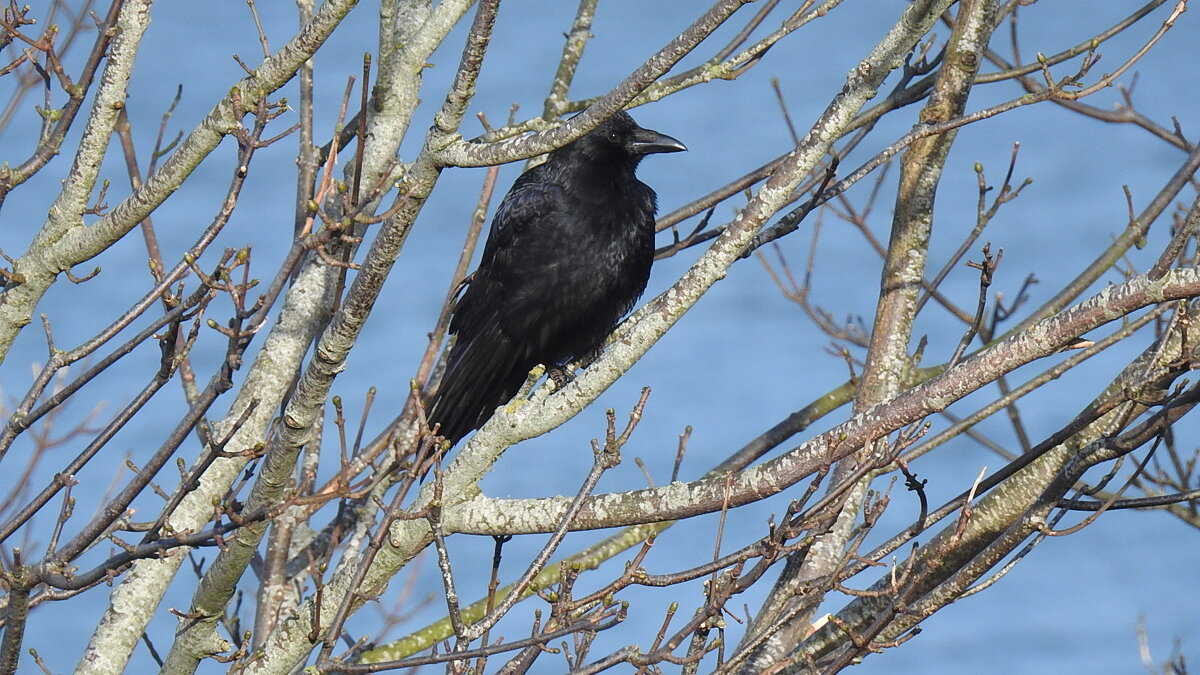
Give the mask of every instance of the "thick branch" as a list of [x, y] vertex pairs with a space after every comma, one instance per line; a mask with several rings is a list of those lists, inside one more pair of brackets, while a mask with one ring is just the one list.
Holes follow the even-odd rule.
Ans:
[[[1200, 269], [1175, 269], [1156, 282], [1140, 276], [1122, 284], [1111, 286], [1084, 302], [968, 358], [945, 373], [861, 413], [779, 457], [735, 476], [728, 492], [723, 477], [629, 492], [600, 495], [591, 498], [574, 526], [580, 529], [594, 529], [673, 519], [720, 510], [724, 505], [739, 506], [781, 492], [829, 463], [841, 459], [867, 443], [939, 411], [1020, 366], [1056, 353], [1072, 339], [1138, 309], [1163, 302], [1200, 296]], [[447, 508], [442, 517], [446, 530], [476, 534], [517, 534], [549, 531], [559, 519], [569, 500], [562, 498], [482, 501], [479, 497], [472, 503]], [[485, 503], [492, 508], [483, 511], [479, 507]]]

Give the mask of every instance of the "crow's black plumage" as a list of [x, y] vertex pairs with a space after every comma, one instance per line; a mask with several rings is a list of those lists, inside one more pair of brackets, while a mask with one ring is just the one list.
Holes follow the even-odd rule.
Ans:
[[456, 336], [441, 383], [428, 405], [429, 425], [440, 424], [439, 434], [454, 444], [485, 421], [518, 391], [530, 370], [540, 364], [553, 367], [593, 352], [644, 291], [652, 263], [656, 197], [654, 191], [635, 177], [635, 168], [645, 154], [687, 150], [677, 139], [639, 127], [627, 113], [620, 112], [577, 141], [551, 153], [546, 162], [521, 174], [499, 205], [479, 265], [455, 305], [449, 331]]

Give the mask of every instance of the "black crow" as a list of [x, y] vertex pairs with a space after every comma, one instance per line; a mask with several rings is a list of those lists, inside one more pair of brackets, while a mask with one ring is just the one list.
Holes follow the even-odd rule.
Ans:
[[619, 112], [582, 138], [551, 153], [545, 162], [519, 176], [497, 209], [480, 262], [455, 305], [449, 329], [456, 339], [450, 350], [441, 384], [427, 406], [429, 425], [441, 424], [439, 434], [453, 445], [492, 416], [494, 410], [516, 394], [531, 369], [541, 364], [551, 368], [591, 354], [633, 305], [646, 287], [653, 256], [656, 194], [635, 176], [635, 168], [644, 155], [687, 150], [679, 140], [639, 126], [627, 113]]

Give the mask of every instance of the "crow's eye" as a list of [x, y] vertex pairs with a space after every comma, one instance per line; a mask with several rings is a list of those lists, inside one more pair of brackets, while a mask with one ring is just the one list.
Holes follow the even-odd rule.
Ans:
[[619, 141], [620, 139], [619, 133], [616, 131], [610, 131], [607, 135], [608, 140], [615, 143]]

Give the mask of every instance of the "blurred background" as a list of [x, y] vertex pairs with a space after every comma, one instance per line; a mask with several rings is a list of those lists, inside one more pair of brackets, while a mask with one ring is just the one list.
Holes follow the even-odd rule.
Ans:
[[[743, 260], [605, 396], [558, 431], [512, 447], [482, 484], [487, 495], [516, 497], [574, 494], [590, 466], [589, 439], [603, 436], [606, 407], [623, 419], [645, 386], [652, 390], [643, 421], [624, 452], [626, 462], [605, 476], [597, 492], [624, 491], [646, 485], [635, 455], [659, 485], [669, 480], [680, 433], [693, 429], [679, 479], [692, 480], [764, 430], [847, 379], [847, 365], [797, 305], [784, 298], [759, 260]], [[1200, 633], [1194, 601], [1200, 591], [1200, 543], [1196, 530], [1167, 513], [1109, 512], [1082, 532], [1045, 541], [993, 589], [958, 602], [925, 621], [923, 633], [901, 647], [870, 656], [855, 673], [1122, 673], [1144, 671], [1136, 630], [1142, 624], [1155, 663], [1179, 650], [1195, 659]], [[1037, 307], [1092, 260], [1129, 223], [1125, 187], [1138, 211], [1182, 164], [1186, 154], [1132, 125], [1105, 124], [1046, 102], [961, 129], [939, 191], [930, 262], [938, 270], [976, 221], [978, 161], [991, 185], [1000, 184], [1016, 143], [1021, 144], [1013, 180], [1034, 179], [1021, 197], [1004, 207], [981, 239], [1005, 251], [991, 291], [1014, 298], [1028, 275], [1037, 277], [1027, 308]], [[646, 159], [638, 176], [657, 190], [663, 214], [787, 151], [792, 142], [772, 81], [801, 135], [840, 89], [849, 72], [906, 6], [902, 0], [845, 3], [813, 26], [776, 45], [757, 66], [734, 82], [709, 82], [632, 112], [641, 124], [682, 139], [690, 152]], [[485, 169], [444, 171], [335, 390], [355, 426], [370, 387], [376, 392], [365, 435], [376, 433], [399, 411], [443, 300]], [[230, 54], [254, 66], [262, 54], [247, 4], [233, 0], [157, 3], [127, 104], [136, 142], [147, 156], [165, 110], [182, 84], [180, 105], [166, 122], [167, 137], [190, 130], [244, 73]], [[500, 125], [518, 104], [517, 120], [539, 114], [575, 11], [574, 3], [513, 0], [503, 5], [471, 110]], [[872, 323], [881, 260], [855, 228], [828, 213], [816, 213], [766, 257], [784, 256], [798, 274], [814, 254], [811, 300], [841, 322]], [[691, 22], [698, 8], [669, 0], [604, 0], [571, 93], [574, 100], [603, 94]], [[291, 242], [295, 188], [294, 142], [285, 140], [258, 154], [239, 208], [208, 257], [219, 256], [222, 247], [252, 247], [252, 272], [269, 279]], [[57, 283], [40, 303], [60, 348], [87, 340], [146, 291], [145, 246], [135, 232], [94, 261], [103, 271], [84, 285]], [[1197, 17], [1189, 14], [1121, 80], [1141, 114], [1169, 128], [1174, 117], [1188, 140], [1200, 137], [1200, 86], [1196, 86]], [[232, 172], [236, 148], [229, 139], [153, 217], [165, 258], [178, 258], [217, 211]], [[1138, 6], [1127, 2], [1044, 0], [1020, 11], [1021, 53], [1056, 53], [1114, 24]], [[319, 144], [332, 133], [348, 76], [360, 74], [362, 54], [376, 49], [377, 7], [363, 2], [315, 58]], [[1148, 332], [1027, 399], [1021, 408], [1034, 438], [1062, 426], [1153, 338]], [[75, 494], [82, 515], [100, 505], [121, 462], [149, 456], [185, 407], [174, 382], [153, 403], [155, 413], [126, 428], [81, 478]], [[72, 669], [108, 599], [103, 585], [68, 606], [41, 606], [30, 619], [26, 640], [56, 673]], [[347, 628], [371, 633], [404, 587], [412, 595], [388, 637], [398, 637], [444, 615], [435, 561], [428, 550], [376, 606], [362, 609]], [[0, 213], [0, 247], [11, 256], [24, 251], [41, 223], [72, 157], [68, 151], [8, 199]], [[1004, 460], [962, 437], [913, 464], [934, 505], [953, 497]], [[712, 555], [715, 515], [679, 523], [660, 537], [644, 564], [652, 574], [680, 570]], [[631, 618], [596, 643], [650, 642], [671, 600], [688, 609], [703, 601], [699, 583], [675, 588], [675, 597], [630, 588]], [[401, 155], [413, 157], [454, 73], [466, 30], [463, 24], [430, 62], [422, 103]], [[74, 403], [57, 423], [64, 430], [99, 406], [120, 407], [126, 386], [157, 366], [157, 351], [133, 354], [93, 387], [113, 394]], [[3, 365], [2, 402], [11, 409], [46, 356], [46, 334], [36, 324], [25, 329]], [[918, 319], [917, 334], [928, 337], [925, 364], [945, 362], [962, 335], [962, 327], [932, 302]], [[1123, 61], [1147, 40], [1170, 11], [1168, 4], [1104, 46], [1093, 77]], [[724, 552], [764, 535], [767, 519], [787, 506], [787, 493], [741, 508], [740, 522], [760, 525], [725, 532]], [[169, 648], [176, 623], [167, 608], [187, 609], [193, 585], [178, 582], [151, 622], [149, 636], [160, 653]], [[259, 2], [258, 9], [273, 50], [293, 34], [297, 20], [293, 2]], [[5, 160], [26, 157], [37, 135], [37, 116], [19, 113], [0, 135]], [[494, 548], [490, 537], [454, 536], [449, 543], [456, 566], [487, 569]], [[645, 299], [670, 286], [703, 249], [694, 247], [656, 265]], [[916, 518], [917, 498], [897, 484], [878, 532], [891, 532]], [[875, 237], [887, 242], [897, 170], [887, 174], [868, 220]], [[979, 273], [960, 264], [941, 289], [961, 306], [974, 307]], [[28, 483], [40, 487], [79, 449], [78, 439], [65, 439], [34, 468]], [[545, 537], [525, 535], [507, 544], [501, 574], [518, 575]], [[976, 110], [1022, 94], [1012, 82], [976, 87], [967, 109]], [[201, 339], [191, 357], [205, 379], [223, 357], [224, 341]], [[130, 190], [119, 152], [105, 159], [111, 205]], [[895, 139], [915, 123], [919, 105], [883, 119], [876, 139]], [[1165, 221], [1143, 256], [1131, 251], [1131, 266], [1148, 268], [1166, 240]], [[978, 430], [1013, 449], [1011, 428], [997, 415]], [[1127, 103], [1114, 87], [1086, 100], [1103, 109]], [[533, 613], [533, 605], [516, 609], [505, 627], [519, 636]], [[882, 148], [869, 142], [842, 162], [846, 173]], [[23, 533], [31, 550], [44, 550], [48, 521]], [[493, 206], [522, 168], [502, 166]], [[846, 418], [844, 409], [799, 436], [785, 449]], [[563, 550], [580, 549], [604, 533], [570, 534]], [[487, 578], [465, 580], [464, 599], [484, 596]], [[734, 603], [758, 607], [767, 588], [761, 584]], [[131, 673], [155, 670], [148, 652], [139, 648]], [[713, 222], [732, 218], [736, 201], [719, 206]], [[869, 188], [861, 183], [849, 199], [863, 209]], [[741, 26], [735, 21], [711, 39], [721, 45]], [[169, 491], [178, 481], [170, 465], [158, 480]], [[199, 451], [194, 437], [179, 452], [189, 463]], [[1007, 28], [994, 36], [993, 49], [1007, 53]], [[1195, 446], [1195, 431], [1177, 430], [1180, 446]], [[699, 50], [677, 69], [698, 64], [714, 48]], [[603, 567], [597, 578], [610, 578], [628, 556]], [[558, 662], [547, 655], [534, 670], [551, 673]], [[12, 77], [0, 79], [0, 101], [11, 95]], [[836, 611], [847, 599], [831, 595], [824, 611]], [[281, 94], [299, 101], [294, 81]], [[465, 135], [483, 132], [468, 119]], [[729, 620], [731, 641], [743, 628]], [[19, 480], [10, 467], [0, 483]], [[37, 92], [21, 105], [42, 103]]]

